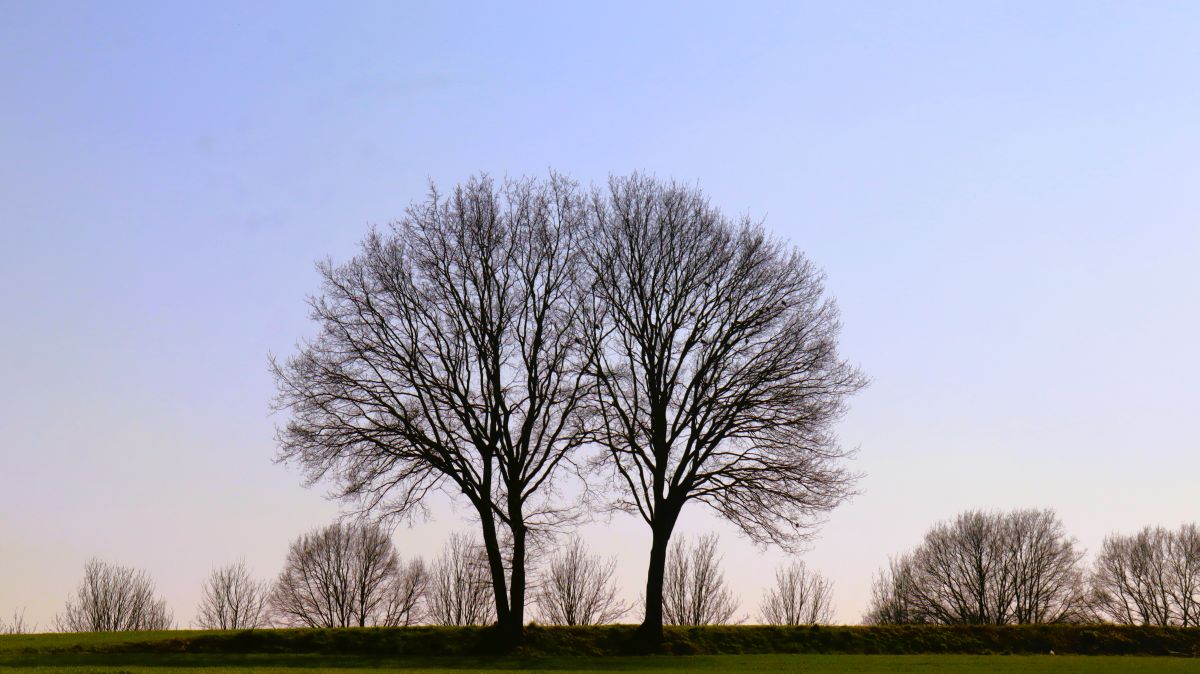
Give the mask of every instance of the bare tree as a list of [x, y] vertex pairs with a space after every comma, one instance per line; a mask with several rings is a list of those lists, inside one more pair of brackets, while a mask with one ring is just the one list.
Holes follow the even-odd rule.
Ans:
[[582, 376], [590, 357], [581, 333], [583, 252], [587, 208], [575, 184], [555, 175], [545, 181], [508, 181], [499, 187], [486, 177], [470, 180], [445, 198], [435, 189], [386, 232], [372, 231], [358, 256], [344, 265], [319, 264], [325, 292], [310, 300], [312, 315], [322, 331], [283, 364], [273, 363], [279, 391], [276, 408], [290, 412], [290, 420], [279, 434], [280, 458], [301, 463], [311, 484], [330, 476], [339, 485], [337, 495], [356, 503], [362, 511], [401, 518], [421, 511], [424, 496], [437, 488], [465, 499], [479, 520], [499, 626], [517, 640], [524, 621], [527, 547], [531, 533], [558, 523], [569, 513], [553, 501], [553, 480], [573, 450], [585, 440], [581, 401], [586, 391]]
[[146, 572], [93, 559], [85, 564], [84, 577], [74, 594], [68, 598], [64, 611], [54, 619], [58, 630], [65, 632], [97, 632], [166, 630], [172, 627], [173, 619], [166, 607], [166, 599], [156, 598], [155, 584]]
[[613, 580], [616, 558], [606, 560], [591, 554], [580, 538], [574, 538], [569, 545], [550, 558], [535, 594], [540, 619], [543, 623], [558, 625], [595, 625], [615, 622], [629, 612], [630, 607], [619, 599]]
[[1080, 566], [1083, 553], [1075, 549], [1075, 543], [1052, 510], [1018, 510], [1010, 513], [1004, 519], [1002, 531], [1008, 550], [1004, 566], [1007, 585], [1011, 592], [1011, 608], [1008, 620], [1019, 624], [1074, 622], [1086, 618], [1087, 600], [1083, 573]]
[[293, 543], [288, 553], [284, 568], [273, 587], [269, 600], [274, 619], [286, 625], [329, 628], [336, 627], [387, 625], [395, 623], [395, 596], [397, 577], [402, 574], [399, 557], [387, 533], [376, 523], [360, 522], [351, 524], [337, 523], [304, 535]]
[[913, 586], [920, 607], [929, 614], [930, 622], [954, 624], [1005, 624], [1009, 605], [1002, 569], [1006, 548], [1000, 528], [999, 515], [977, 511], [960, 514], [953, 522], [937, 524], [927, 533], [923, 545], [912, 555], [917, 581]]
[[868, 610], [863, 619], [863, 624], [874, 625], [905, 624], [921, 624], [927, 622], [926, 614], [916, 604], [915, 580], [911, 553], [889, 560], [889, 566], [878, 574], [873, 581], [871, 600]]
[[791, 626], [800, 625], [827, 624], [831, 622], [833, 614], [832, 582], [819, 573], [809, 570], [803, 562], [794, 562], [777, 570], [775, 585], [765, 592], [760, 610], [762, 622], [766, 624]]
[[1082, 555], [1051, 510], [1019, 510], [1008, 513], [969, 511], [958, 516], [953, 522], [935, 524], [917, 550], [892, 562], [889, 569], [877, 579], [871, 607], [865, 620], [872, 623], [1021, 624], [1082, 620], [1086, 603], [1079, 563]]
[[17, 635], [30, 633], [35, 628], [30, 626], [26, 621], [24, 615], [24, 609], [14, 610], [11, 619], [7, 620], [0, 618], [0, 635]]
[[270, 584], [256, 581], [252, 576], [243, 561], [212, 570], [203, 585], [200, 605], [197, 610], [197, 623], [203, 629], [225, 630], [252, 629], [267, 626], [269, 617], [268, 598], [270, 594]]
[[489, 598], [491, 591], [487, 556], [481, 546], [469, 537], [455, 532], [449, 538], [440, 557], [433, 564], [429, 578], [426, 605], [428, 618], [433, 624], [450, 626], [481, 625], [489, 623], [494, 616]]
[[1177, 624], [1185, 627], [1200, 625], [1200, 531], [1195, 524], [1188, 524], [1173, 532], [1170, 538], [1168, 553], [1170, 562], [1169, 571], [1169, 591], [1176, 609]]
[[705, 503], [740, 528], [752, 540], [793, 549], [810, 534], [819, 516], [840, 504], [851, 492], [853, 477], [840, 464], [845, 455], [831, 429], [844, 410], [846, 398], [866, 384], [862, 374], [837, 356], [838, 310], [824, 292], [822, 274], [800, 253], [771, 238], [746, 218], [734, 223], [710, 205], [698, 189], [638, 176], [611, 179], [607, 193], [593, 195], [595, 213], [593, 338], [598, 357], [594, 381], [600, 428], [597, 438], [607, 452], [604, 462], [618, 486], [617, 508], [640, 514], [652, 531], [643, 632], [651, 640], [662, 640], [663, 589], [668, 544], [682, 508], [690, 501]]
[[383, 617], [379, 624], [383, 626], [407, 626], [418, 624], [424, 616], [423, 604], [429, 579], [429, 574], [423, 561], [419, 558], [411, 561], [406, 565], [400, 566], [386, 589], [386, 603], [384, 607]]
[[726, 585], [724, 575], [719, 566], [721, 558], [717, 553], [718, 538], [714, 533], [699, 537], [693, 547], [688, 547], [686, 538], [680, 538], [673, 542], [667, 560], [663, 600], [664, 619], [667, 624], [694, 626], [727, 624], [737, 610], [738, 602]]
[[1197, 626], [1200, 622], [1200, 533], [1195, 525], [1186, 525], [1173, 532], [1160, 527], [1148, 527], [1132, 536], [1113, 535], [1105, 539], [1091, 576], [1092, 598], [1099, 617], [1122, 624]]

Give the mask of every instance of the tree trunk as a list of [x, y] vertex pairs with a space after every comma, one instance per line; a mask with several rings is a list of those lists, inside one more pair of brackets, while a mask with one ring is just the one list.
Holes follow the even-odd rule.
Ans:
[[652, 526], [652, 541], [645, 595], [645, 617], [639, 631], [645, 645], [652, 648], [659, 646], [663, 640], [663, 593], [666, 562], [668, 547], [678, 513], [664, 513], [660, 510], [660, 516]]
[[503, 564], [503, 559], [496, 530], [495, 519], [487, 503], [478, 508], [482, 523], [484, 544], [487, 555], [492, 584], [496, 610], [497, 625], [503, 630], [509, 623], [511, 613], [509, 603]]
[[526, 584], [526, 532], [523, 526], [517, 524], [513, 531], [513, 552], [510, 589], [509, 616], [509, 624], [500, 626], [506, 640], [513, 646], [518, 645], [523, 637], [524, 611]]

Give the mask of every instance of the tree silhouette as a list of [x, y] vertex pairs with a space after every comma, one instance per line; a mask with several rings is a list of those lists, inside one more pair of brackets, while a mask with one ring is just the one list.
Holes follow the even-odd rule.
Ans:
[[479, 522], [499, 627], [514, 640], [520, 638], [524, 616], [529, 536], [560, 523], [572, 513], [554, 502], [552, 484], [570, 453], [586, 439], [582, 417], [583, 373], [590, 359], [581, 332], [583, 253], [587, 206], [575, 185], [558, 176], [542, 181], [508, 181], [499, 187], [487, 178], [472, 179], [444, 198], [435, 189], [386, 232], [371, 232], [357, 257], [344, 265], [320, 264], [325, 293], [309, 302], [321, 333], [274, 370], [279, 388], [277, 407], [291, 414], [280, 434], [280, 458], [300, 462], [312, 483], [328, 475], [339, 485], [338, 495], [357, 503], [361, 510], [384, 516], [407, 516], [420, 511], [426, 495], [437, 488], [466, 500]]
[[65, 632], [95, 632], [169, 630], [174, 620], [167, 610], [165, 600], [156, 596], [155, 584], [146, 572], [108, 563], [97, 559], [86, 562], [84, 577], [74, 594], [68, 599], [63, 613], [55, 618], [58, 629]]
[[290, 547], [284, 567], [274, 585], [269, 600], [274, 620], [289, 625], [320, 628], [379, 626], [392, 626], [412, 622], [401, 611], [406, 605], [410, 611], [417, 602], [404, 600], [409, 568], [401, 565], [399, 556], [389, 536], [377, 523], [336, 523], [300, 536]]
[[204, 584], [197, 616], [198, 625], [203, 629], [225, 630], [232, 629], [252, 629], [266, 626], [269, 618], [268, 600], [271, 589], [269, 583], [261, 583], [253, 578], [243, 561], [212, 570]]
[[775, 240], [745, 218], [734, 223], [712, 207], [697, 189], [636, 176], [611, 179], [607, 192], [594, 194], [595, 242], [590, 260], [594, 276], [591, 337], [599, 358], [594, 373], [595, 408], [600, 420], [597, 439], [607, 451], [602, 463], [617, 484], [616, 507], [639, 514], [652, 530], [643, 631], [650, 641], [662, 640], [664, 576], [668, 545], [682, 509], [691, 501], [704, 503], [737, 526], [753, 541], [793, 548], [807, 537], [820, 515], [837, 506], [851, 493], [853, 478], [839, 463], [845, 455], [831, 429], [843, 412], [846, 398], [866, 384], [862, 374], [837, 356], [838, 311], [825, 295], [822, 274], [800, 253]]
[[620, 600], [612, 583], [616, 559], [606, 560], [591, 554], [581, 539], [575, 537], [569, 544], [552, 556], [539, 580], [539, 587], [535, 594], [541, 622], [555, 625], [596, 625], [614, 622], [629, 612], [629, 606]]

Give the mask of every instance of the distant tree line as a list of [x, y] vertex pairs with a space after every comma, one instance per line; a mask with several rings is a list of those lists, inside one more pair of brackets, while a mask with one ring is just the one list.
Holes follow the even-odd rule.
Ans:
[[1133, 535], [1110, 534], [1090, 567], [1083, 562], [1084, 555], [1052, 510], [1017, 510], [1009, 512], [969, 511], [931, 528], [916, 548], [891, 560], [875, 579], [870, 606], [863, 620], [869, 624], [1027, 624], [1068, 622], [1195, 626], [1200, 618], [1200, 534], [1193, 524], [1174, 531], [1149, 527]]
[[[1091, 565], [1052, 510], [976, 511], [934, 525], [916, 548], [893, 559], [875, 578], [864, 624], [982, 624], [1097, 623], [1192, 627], [1200, 622], [1200, 528], [1189, 524], [1173, 530], [1150, 526], [1132, 535], [1108, 535]], [[495, 624], [489, 568], [483, 544], [463, 533], [451, 534], [435, 560], [402, 559], [386, 530], [377, 521], [339, 522], [301, 535], [291, 544], [282, 569], [273, 581], [258, 581], [242, 561], [214, 569], [204, 581], [194, 624], [203, 629], [249, 629], [269, 627], [465, 626]], [[833, 584], [798, 560], [782, 564], [761, 597], [756, 615], [739, 614], [740, 602], [727, 585], [715, 534], [692, 539], [676, 537], [667, 553], [664, 578], [664, 623], [671, 625], [698, 626], [748, 622], [777, 625], [829, 624], [834, 617]], [[616, 560], [593, 554], [582, 540], [574, 537], [536, 566], [531, 579], [532, 619], [547, 625], [593, 625], [615, 623], [632, 618], [636, 605], [622, 600], [614, 575]], [[93, 559], [86, 563], [82, 580], [52, 624], [60, 631], [83, 632], [172, 629], [175, 621], [146, 572]], [[0, 634], [25, 634], [33, 629], [19, 611], [0, 621]]]
[[[420, 557], [403, 561], [385, 529], [377, 522], [339, 522], [304, 534], [291, 543], [283, 568], [273, 581], [258, 581], [242, 561], [213, 569], [203, 583], [194, 626], [222, 630], [285, 627], [323, 628], [430, 625], [462, 626], [495, 624], [489, 570], [483, 546], [466, 534], [451, 533], [439, 556], [427, 565]], [[620, 599], [614, 576], [616, 560], [595, 555], [577, 537], [547, 558], [531, 582], [535, 620], [548, 625], [594, 625], [616, 623], [629, 616], [634, 606]], [[59, 631], [94, 632], [173, 629], [174, 621], [147, 572], [91, 559], [85, 566], [84, 578], [53, 623]], [[691, 545], [684, 539], [676, 540], [668, 555], [665, 603], [668, 625], [726, 624], [734, 620], [738, 602], [726, 585], [716, 535], [706, 535]], [[762, 620], [774, 624], [807, 624], [830, 621], [831, 583], [798, 563], [779, 570], [776, 587], [763, 596]], [[29, 632], [21, 612], [0, 622], [0, 634]]]

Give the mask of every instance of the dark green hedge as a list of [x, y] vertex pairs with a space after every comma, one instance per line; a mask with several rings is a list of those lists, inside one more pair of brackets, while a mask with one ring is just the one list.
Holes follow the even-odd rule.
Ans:
[[[850, 654], [1031, 654], [1055, 652], [1059, 654], [1200, 656], [1200, 628], [1177, 628], [1059, 625], [1028, 626], [825, 626], [803, 627], [736, 626], [667, 629], [662, 652], [677, 654], [841, 653]], [[503, 650], [490, 628], [405, 627], [401, 628], [255, 630], [231, 632], [181, 632], [178, 636], [143, 638], [132, 632], [127, 640], [72, 644], [61, 636], [38, 647], [31, 643], [25, 652], [172, 653], [299, 653], [395, 656], [461, 656], [494, 654]], [[634, 626], [577, 627], [528, 626], [525, 640], [517, 654], [536, 656], [592, 656], [638, 653]]]

